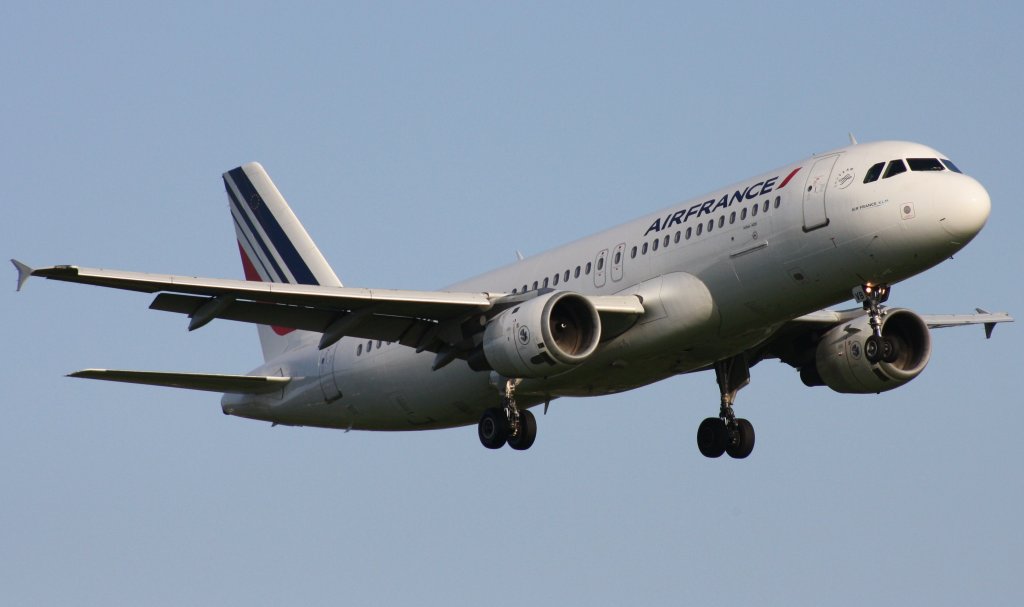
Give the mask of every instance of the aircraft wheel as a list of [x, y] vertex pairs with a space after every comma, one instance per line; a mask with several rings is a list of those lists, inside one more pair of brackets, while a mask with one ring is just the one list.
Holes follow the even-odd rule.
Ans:
[[518, 450], [525, 450], [530, 448], [533, 444], [536, 438], [537, 430], [537, 424], [535, 416], [528, 410], [524, 409], [519, 412], [520, 418], [520, 431], [516, 435], [508, 437], [507, 441], [509, 446], [513, 449]]
[[882, 360], [883, 346], [883, 339], [875, 334], [867, 337], [864, 344], [864, 353], [867, 360], [873, 364]]
[[882, 339], [882, 349], [881, 358], [886, 362], [893, 363], [898, 359], [900, 354], [897, 342], [891, 338], [887, 337]]
[[699, 450], [705, 457], [712, 458], [716, 458], [721, 456], [725, 452], [729, 437], [724, 421], [719, 418], [707, 418], [699, 425], [697, 436], [697, 442]]
[[506, 444], [508, 432], [508, 425], [506, 416], [504, 410], [500, 408], [488, 408], [483, 414], [478, 424], [478, 435], [481, 442], [484, 446], [490, 449], [498, 449]]
[[737, 418], [735, 424], [731, 438], [725, 450], [733, 459], [743, 459], [750, 455], [753, 449], [755, 441], [755, 435], [753, 426], [748, 420]]

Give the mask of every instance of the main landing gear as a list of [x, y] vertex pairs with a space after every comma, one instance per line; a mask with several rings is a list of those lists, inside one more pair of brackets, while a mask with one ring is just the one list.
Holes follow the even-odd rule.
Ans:
[[882, 305], [889, 297], [890, 287], [886, 285], [878, 285], [864, 284], [854, 288], [852, 292], [857, 303], [861, 303], [869, 316], [869, 323], [873, 333], [866, 338], [864, 345], [864, 353], [867, 360], [874, 364], [883, 361], [891, 363], [897, 360], [899, 356], [898, 343], [891, 338], [882, 336], [882, 320], [886, 312]]
[[735, 400], [736, 393], [750, 382], [749, 369], [745, 356], [743, 354], [715, 363], [716, 378], [720, 389], [721, 401], [719, 417], [706, 418], [699, 426], [697, 436], [698, 448], [703, 455], [710, 458], [716, 458], [725, 453], [736, 459], [746, 458], [754, 450], [755, 434], [752, 424], [745, 419], [736, 418], [732, 406]]
[[515, 401], [515, 389], [519, 380], [505, 379], [502, 394], [502, 406], [490, 408], [485, 410], [478, 424], [478, 435], [482, 444], [489, 449], [499, 449], [507, 443], [510, 447], [516, 450], [525, 450], [531, 447], [536, 439], [537, 423], [534, 415], [528, 410], [518, 408]]

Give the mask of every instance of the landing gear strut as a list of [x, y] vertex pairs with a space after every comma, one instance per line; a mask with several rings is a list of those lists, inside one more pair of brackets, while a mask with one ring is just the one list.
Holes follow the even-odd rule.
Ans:
[[749, 369], [745, 356], [741, 354], [715, 363], [716, 377], [721, 395], [720, 413], [718, 418], [707, 418], [699, 426], [697, 436], [698, 448], [703, 455], [710, 458], [718, 458], [725, 452], [735, 459], [742, 459], [750, 455], [754, 446], [755, 436], [752, 424], [745, 419], [736, 418], [733, 409], [736, 393], [750, 382]]
[[883, 361], [891, 363], [897, 360], [899, 353], [897, 343], [891, 338], [882, 336], [882, 320], [886, 312], [882, 305], [889, 297], [890, 287], [886, 285], [877, 285], [865, 284], [855, 287], [852, 292], [856, 301], [862, 304], [869, 317], [869, 323], [872, 330], [872, 335], [868, 336], [864, 343], [864, 353], [867, 360], [874, 364]]
[[515, 401], [515, 390], [520, 380], [504, 379], [501, 396], [502, 406], [490, 408], [485, 410], [478, 424], [478, 435], [482, 444], [489, 449], [498, 449], [507, 444], [515, 450], [525, 450], [531, 447], [536, 439], [537, 423], [534, 415], [528, 410], [518, 408]]

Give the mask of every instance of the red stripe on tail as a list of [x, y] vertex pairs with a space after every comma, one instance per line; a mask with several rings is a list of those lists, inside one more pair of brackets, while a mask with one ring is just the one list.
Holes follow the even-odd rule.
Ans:
[[[240, 243], [238, 243], [241, 258], [246, 281], [262, 282], [262, 279]], [[287, 335], [296, 329], [287, 327], [272, 326], [271, 328], [275, 334], [282, 336]]]

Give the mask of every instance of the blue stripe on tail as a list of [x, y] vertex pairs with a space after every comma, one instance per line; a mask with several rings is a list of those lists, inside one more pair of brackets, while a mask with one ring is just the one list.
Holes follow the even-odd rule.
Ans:
[[[320, 285], [312, 272], [283, 229], [241, 167], [228, 171], [241, 196], [269, 239], [270, 243], [288, 268], [298, 284]], [[241, 201], [236, 200], [229, 187], [229, 195], [234, 205], [240, 205]], [[254, 239], [260, 240], [259, 233], [250, 225]], [[281, 272], [272, 254], [268, 260]], [[266, 243], [260, 242], [262, 248], [267, 251]], [[247, 215], [242, 211], [243, 218], [249, 223]]]

